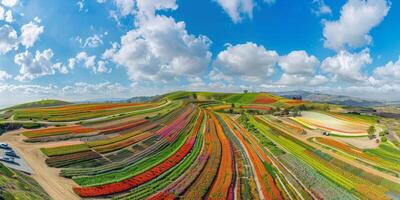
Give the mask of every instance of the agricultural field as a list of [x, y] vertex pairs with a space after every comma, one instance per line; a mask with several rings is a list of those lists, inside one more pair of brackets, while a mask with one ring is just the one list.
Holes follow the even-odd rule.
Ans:
[[319, 129], [330, 132], [334, 134], [345, 136], [364, 136], [368, 134], [367, 131], [369, 125], [365, 123], [355, 120], [351, 119], [350, 117], [346, 118], [331, 114], [327, 114], [319, 112], [303, 111], [301, 117], [294, 117], [293, 120], [301, 124], [310, 129]]
[[[204, 199], [287, 199], [294, 200], [329, 199], [400, 199], [400, 149], [390, 140], [383, 140], [385, 125], [380, 123], [382, 119], [338, 113], [337, 105], [322, 104], [286, 98], [266, 93], [223, 93], [179, 91], [162, 95], [150, 102], [126, 103], [100, 103], [80, 104], [53, 102], [31, 103], [6, 109], [1, 119], [3, 124], [20, 124], [17, 128], [6, 130], [0, 137], [0, 142], [15, 146], [16, 151], [34, 170], [34, 174], [25, 174], [11, 170], [0, 164], [0, 194], [8, 199]], [[370, 126], [376, 127], [376, 138], [365, 137]], [[33, 183], [28, 187], [17, 181]], [[20, 125], [33, 122], [39, 126]], [[329, 110], [335, 107], [335, 113]]]

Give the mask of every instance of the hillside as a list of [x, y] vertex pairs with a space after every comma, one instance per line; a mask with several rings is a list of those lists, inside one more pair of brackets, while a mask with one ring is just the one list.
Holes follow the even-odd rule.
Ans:
[[250, 93], [231, 93], [209, 92], [195, 92], [181, 91], [177, 91], [160, 96], [160, 98], [166, 98], [170, 100], [187, 99], [193, 99], [204, 101], [216, 101], [221, 103], [232, 104], [232, 103], [241, 105], [256, 104], [263, 105], [267, 105], [273, 107], [286, 107], [297, 106], [308, 102], [306, 102], [299, 100], [294, 100], [290, 98], [286, 98], [273, 94], [264, 92]]
[[373, 106], [382, 105], [383, 103], [381, 102], [363, 99], [360, 98], [341, 95], [323, 94], [325, 93], [315, 92], [306, 91], [300, 90], [295, 91], [277, 92], [274, 94], [287, 98], [297, 97], [301, 96], [303, 100], [311, 101], [316, 102], [327, 103], [343, 105], [348, 106], [358, 106], [362, 107], [369, 106]]
[[58, 100], [49, 99], [47, 100], [43, 100], [31, 102], [21, 104], [7, 108], [8, 109], [16, 109], [33, 108], [45, 107], [58, 106], [72, 104], [72, 103], [64, 101]]
[[50, 198], [37, 182], [30, 177], [20, 172], [11, 169], [7, 167], [0, 163], [0, 199], [14, 200], [15, 199], [50, 199]]
[[[153, 101], [134, 103], [84, 103], [53, 107], [18, 109], [12, 110], [12, 121], [47, 123], [39, 129], [23, 129], [16, 131], [8, 131], [0, 136], [0, 140], [13, 146], [26, 163], [31, 166], [35, 174], [34, 178], [53, 199], [145, 199], [233, 199], [233, 192], [241, 199], [297, 199], [387, 199], [400, 197], [399, 160], [399, 150], [380, 122], [382, 118], [338, 112], [337, 105], [304, 101], [297, 98], [288, 98], [264, 92], [233, 93], [179, 91], [165, 94]], [[12, 180], [6, 180], [1, 188], [8, 188], [8, 196], [17, 196]], [[10, 162], [10, 158], [5, 156], [4, 162]]]

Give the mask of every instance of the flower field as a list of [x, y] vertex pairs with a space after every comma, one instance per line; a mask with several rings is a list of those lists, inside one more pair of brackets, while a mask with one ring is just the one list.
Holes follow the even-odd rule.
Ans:
[[[278, 200], [285, 199], [298, 200], [321, 199], [389, 199], [400, 196], [399, 165], [399, 150], [389, 143], [378, 144], [376, 148], [363, 149], [336, 139], [315, 134], [319, 129], [339, 134], [350, 135], [365, 135], [369, 124], [361, 120], [354, 120], [350, 117], [316, 111], [302, 111], [302, 116], [293, 118], [267, 114], [273, 112], [254, 112], [254, 110], [264, 111], [279, 110], [308, 104], [302, 101], [288, 99], [268, 94], [228, 94], [200, 92], [196, 95], [180, 92], [162, 96], [154, 102], [130, 103], [73, 104], [44, 108], [16, 109], [14, 116], [18, 119], [46, 120], [47, 124], [38, 129], [21, 130], [20, 136], [25, 143], [39, 146], [46, 164], [52, 168], [57, 168], [56, 175], [73, 183], [69, 188], [73, 194], [82, 199], [149, 199], [153, 200], [170, 199], [259, 199]], [[225, 111], [233, 108], [232, 112]]]
[[352, 136], [363, 136], [367, 135], [367, 130], [369, 126], [366, 124], [355, 121], [345, 120], [329, 115], [324, 114], [319, 112], [313, 112], [303, 111], [302, 116], [293, 118], [294, 120], [308, 128], [313, 129], [319, 129], [331, 132], [332, 133], [345, 136], [347, 135]]

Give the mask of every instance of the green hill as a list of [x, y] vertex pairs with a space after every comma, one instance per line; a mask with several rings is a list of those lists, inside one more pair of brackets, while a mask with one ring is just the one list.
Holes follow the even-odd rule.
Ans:
[[72, 103], [64, 101], [59, 100], [55, 100], [49, 99], [47, 100], [43, 100], [21, 104], [12, 107], [6, 108], [9, 109], [18, 109], [33, 108], [46, 107], [59, 106], [63, 105], [72, 104]]
[[161, 96], [161, 98], [166, 98], [170, 100], [184, 99], [189, 98], [195, 98], [199, 100], [211, 100], [220, 101], [228, 103], [252, 104], [268, 104], [273, 103], [280, 100], [285, 98], [279, 96], [268, 93], [263, 92], [255, 93], [231, 93], [209, 92], [198, 92], [180, 91], [169, 93]]
[[0, 199], [7, 199], [11, 200], [24, 199], [32, 199], [43, 200], [52, 199], [48, 195], [36, 181], [27, 175], [16, 170], [11, 169], [7, 167], [0, 163]]

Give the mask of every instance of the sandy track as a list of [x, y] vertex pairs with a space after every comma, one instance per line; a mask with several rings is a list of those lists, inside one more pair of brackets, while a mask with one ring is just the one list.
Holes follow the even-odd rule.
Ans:
[[0, 141], [10, 144], [20, 155], [28, 164], [34, 172], [32, 176], [43, 188], [49, 195], [52, 199], [57, 200], [70, 200], [81, 199], [73, 192], [72, 187], [78, 186], [72, 180], [64, 178], [59, 176], [59, 169], [53, 168], [48, 167], [45, 162], [45, 156], [41, 153], [39, 149], [44, 146], [44, 144], [34, 143], [27, 143], [23, 142], [24, 136], [20, 135], [22, 130], [15, 131], [9, 132], [0, 136]]

